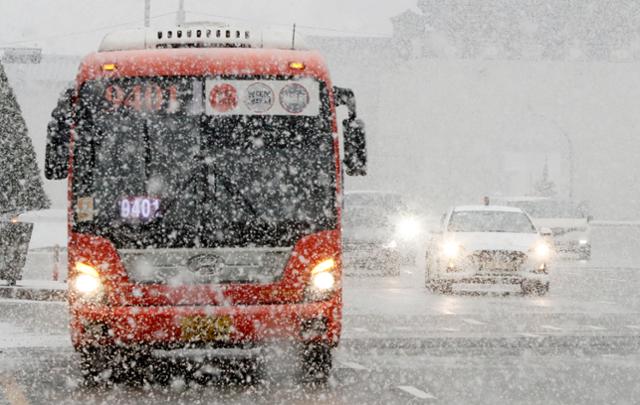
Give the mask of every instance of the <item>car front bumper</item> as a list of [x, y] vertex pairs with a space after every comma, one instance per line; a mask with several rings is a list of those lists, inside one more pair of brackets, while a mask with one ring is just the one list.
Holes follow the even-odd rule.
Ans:
[[391, 268], [396, 268], [400, 265], [401, 255], [400, 251], [396, 248], [386, 248], [378, 244], [363, 243], [359, 244], [353, 243], [345, 244], [342, 257], [343, 263], [343, 267], [348, 274], [350, 270], [361, 271], [380, 271], [384, 272]]

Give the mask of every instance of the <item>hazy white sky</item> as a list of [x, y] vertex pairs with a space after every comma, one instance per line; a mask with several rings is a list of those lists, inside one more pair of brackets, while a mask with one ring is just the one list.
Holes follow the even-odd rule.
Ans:
[[[123, 27], [143, 26], [144, 0], [0, 0], [0, 46], [40, 46], [47, 53], [82, 54], [95, 50], [104, 33], [118, 28], [121, 23]], [[235, 22], [279, 24], [286, 26], [297, 23], [305, 33], [315, 32], [330, 35], [348, 35], [354, 33], [386, 35], [391, 33], [390, 17], [415, 6], [416, 0], [389, 0], [381, 1], [359, 0], [282, 0], [245, 1], [238, 0], [185, 0], [188, 21], [222, 21], [224, 16], [236, 18]], [[152, 26], [164, 26], [174, 22], [179, 0], [151, 0]], [[312, 31], [304, 26], [328, 28], [336, 31]]]

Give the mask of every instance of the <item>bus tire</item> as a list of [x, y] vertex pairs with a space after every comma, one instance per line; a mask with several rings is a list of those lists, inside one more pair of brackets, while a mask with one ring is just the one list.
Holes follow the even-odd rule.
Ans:
[[311, 343], [305, 345], [302, 349], [300, 356], [301, 368], [301, 378], [303, 382], [322, 384], [326, 383], [330, 375], [332, 364], [332, 356], [331, 347], [325, 344], [319, 343]]
[[110, 367], [111, 360], [110, 362], [111, 355], [109, 349], [103, 348], [88, 347], [80, 349], [79, 353], [81, 357], [80, 368], [85, 385], [92, 386], [100, 385], [106, 383], [111, 379], [112, 371]]

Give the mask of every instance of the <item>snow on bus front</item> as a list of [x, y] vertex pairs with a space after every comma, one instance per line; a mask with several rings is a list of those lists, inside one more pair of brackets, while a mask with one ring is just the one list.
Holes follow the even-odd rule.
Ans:
[[323, 342], [322, 353], [338, 343], [340, 324], [340, 252], [337, 199], [337, 172], [329, 92], [323, 83], [312, 78], [280, 79], [260, 77], [121, 77], [84, 82], [80, 89], [72, 172], [73, 221], [69, 254], [73, 269], [71, 297], [73, 342], [77, 350], [95, 345], [110, 348], [115, 341], [124, 346], [232, 345], [274, 339]]

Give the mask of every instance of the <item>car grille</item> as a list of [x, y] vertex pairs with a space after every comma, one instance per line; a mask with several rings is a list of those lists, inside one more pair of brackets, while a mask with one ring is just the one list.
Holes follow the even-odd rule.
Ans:
[[343, 262], [345, 269], [351, 270], [356, 269], [363, 269], [382, 268], [389, 264], [393, 264], [394, 260], [393, 253], [382, 247], [381, 243], [369, 242], [349, 242], [347, 243], [343, 243]]
[[276, 281], [282, 276], [285, 267], [290, 256], [291, 248], [215, 248], [213, 249], [150, 249], [138, 250], [130, 249], [118, 251], [119, 255], [131, 281], [138, 283], [148, 283], [178, 285], [232, 283], [270, 283]]
[[478, 267], [479, 270], [496, 271], [516, 271], [520, 269], [527, 257], [525, 253], [516, 251], [490, 250], [475, 251], [470, 257], [470, 259], [474, 265]]

